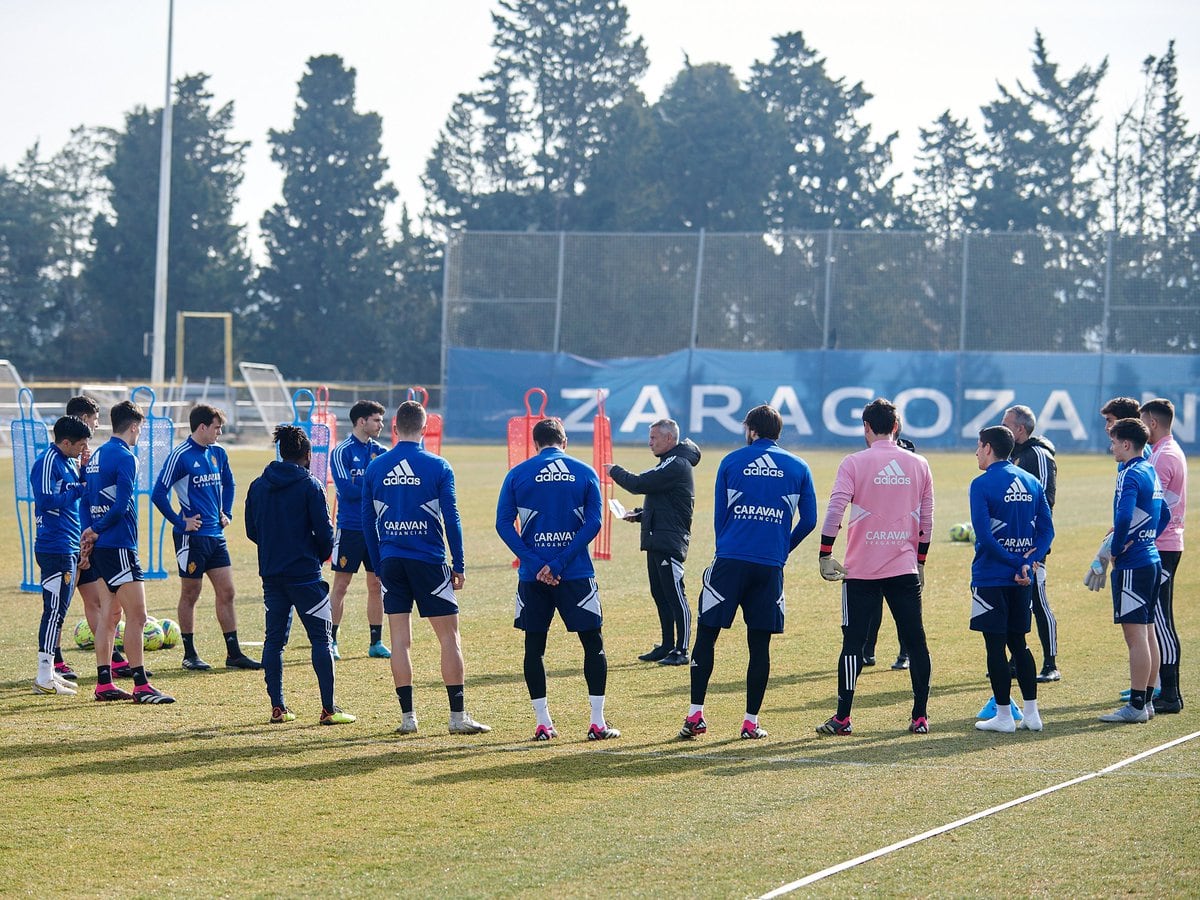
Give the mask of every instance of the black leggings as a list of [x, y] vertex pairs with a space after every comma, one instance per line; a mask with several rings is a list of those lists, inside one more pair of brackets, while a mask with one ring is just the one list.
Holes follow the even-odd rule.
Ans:
[[913, 695], [912, 717], [926, 716], [931, 677], [931, 660], [923, 627], [921, 590], [918, 575], [912, 574], [872, 580], [847, 579], [843, 586], [843, 642], [838, 671], [838, 716], [843, 719], [850, 714], [857, 678], [862, 668], [862, 650], [868, 627], [882, 615], [882, 603], [886, 600], [896, 624], [901, 643], [910, 658], [910, 678]]
[[[606, 690], [607, 664], [601, 630], [596, 629], [577, 633], [584, 650], [584, 674], [589, 696], [603, 696]], [[525, 632], [524, 676], [531, 699], [535, 700], [547, 697], [547, 683], [544, 659], [548, 635], [544, 632]]]
[[[747, 633], [747, 642], [749, 653], [747, 672], [746, 713], [756, 716], [761, 708], [770, 674], [770, 648], [771, 632], [761, 629], [748, 628]], [[699, 624], [692, 655], [691, 678], [691, 704], [703, 705], [714, 666], [715, 652], [715, 643], [721, 632], [720, 628]]]
[[1025, 633], [1000, 634], [984, 632], [989, 678], [997, 705], [1002, 706], [1011, 704], [1011, 677], [1006, 647], [1017, 669], [1017, 679], [1024, 700], [1037, 700], [1037, 670], [1032, 651], [1027, 647]]

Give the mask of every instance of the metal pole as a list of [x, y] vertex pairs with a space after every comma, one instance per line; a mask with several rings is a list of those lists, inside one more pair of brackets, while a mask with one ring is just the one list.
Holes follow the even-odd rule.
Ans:
[[968, 245], [969, 234], [964, 231], [963, 235], [961, 280], [960, 289], [960, 325], [959, 352], [962, 353], [965, 349], [967, 313], [968, 265], [969, 254]]
[[224, 317], [225, 356], [224, 361], [224, 370], [226, 389], [229, 390], [233, 381], [233, 347], [232, 314], [226, 313]]
[[833, 242], [834, 232], [831, 228], [827, 233], [825, 260], [824, 301], [825, 305], [823, 327], [822, 349], [829, 349], [829, 339], [831, 308], [832, 275], [833, 257]]
[[697, 253], [696, 272], [694, 281], [693, 304], [690, 343], [690, 348], [694, 350], [698, 345], [698, 323], [706, 237], [706, 230], [702, 227], [699, 232]]
[[185, 314], [183, 310], [177, 311], [176, 322], [176, 382], [182, 385], [184, 374], [184, 354], [185, 332]]
[[174, 0], [169, 1], [165, 100], [163, 111], [160, 156], [160, 169], [156, 245], [151, 384], [157, 387], [165, 382], [165, 346], [168, 258], [169, 221], [173, 108], [172, 97], [172, 57]]
[[1108, 350], [1109, 335], [1114, 244], [1114, 232], [1110, 231], [1106, 237], [1106, 251], [1105, 274], [1100, 344], [1100, 356], [1098, 378], [1098, 405], [1104, 403], [1106, 368], [1106, 361]]
[[564, 267], [565, 259], [565, 232], [559, 231], [559, 247], [556, 298], [556, 305], [553, 344], [553, 351], [556, 355], [560, 350], [561, 330], [563, 303]]
[[450, 278], [450, 258], [457, 234], [451, 231], [447, 236], [443, 257], [443, 283], [442, 287], [443, 295], [442, 300], [440, 377], [441, 391], [440, 404], [443, 411], [445, 410], [447, 373], [449, 288]]

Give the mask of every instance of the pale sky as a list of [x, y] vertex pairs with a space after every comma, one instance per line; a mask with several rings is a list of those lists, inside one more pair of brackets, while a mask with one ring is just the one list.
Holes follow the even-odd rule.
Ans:
[[[997, 97], [996, 83], [1032, 82], [1030, 50], [1038, 27], [1062, 73], [1109, 58], [1109, 73], [1101, 89], [1102, 139], [1111, 140], [1113, 120], [1138, 97], [1145, 56], [1162, 54], [1175, 38], [1181, 90], [1193, 132], [1200, 124], [1200, 4], [1193, 0], [1011, 0], [1002, 4], [939, 0], [842, 0], [836, 4], [796, 0], [626, 0], [632, 34], [644, 37], [651, 63], [641, 88], [652, 101], [680, 69], [685, 53], [693, 63], [724, 62], [744, 79], [754, 61], [771, 57], [773, 36], [798, 29], [826, 59], [830, 74], [861, 82], [874, 97], [863, 114], [878, 138], [897, 130], [896, 172], [911, 171], [919, 131], [947, 110], [980, 126], [979, 107]], [[357, 108], [381, 114], [391, 179], [414, 215], [425, 205], [419, 177], [455, 96], [475, 89], [492, 62], [492, 0], [176, 0], [173, 75], [208, 72], [215, 104], [235, 102], [234, 138], [251, 141], [237, 218], [248, 225], [251, 248], [259, 252], [258, 219], [280, 196], [282, 173], [269, 159], [267, 130], [290, 128], [299, 78], [309, 57], [334, 52], [357, 70]], [[167, 0], [0, 0], [0, 165], [12, 165], [37, 141], [47, 156], [61, 147], [75, 125], [121, 127], [124, 113], [137, 105], [162, 106], [166, 65]]]

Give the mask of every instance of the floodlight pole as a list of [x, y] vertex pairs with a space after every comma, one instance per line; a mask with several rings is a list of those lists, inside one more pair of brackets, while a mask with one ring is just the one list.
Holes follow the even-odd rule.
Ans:
[[165, 381], [166, 314], [171, 170], [172, 126], [173, 120], [172, 79], [173, 9], [175, 0], [169, 1], [165, 100], [163, 109], [160, 157], [160, 171], [157, 218], [151, 382], [155, 387], [161, 387]]

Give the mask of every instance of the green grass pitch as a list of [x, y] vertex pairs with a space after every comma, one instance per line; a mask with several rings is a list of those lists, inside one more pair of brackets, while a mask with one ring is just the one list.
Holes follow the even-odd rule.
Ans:
[[[495, 729], [482, 737], [450, 737], [432, 630], [413, 622], [418, 736], [395, 735], [399, 712], [387, 662], [368, 658], [362, 579], [351, 586], [337, 672], [338, 703], [360, 717], [353, 726], [318, 728], [319, 703], [302, 628], [294, 627], [284, 678], [297, 723], [272, 727], [261, 674], [241, 671], [183, 672], [178, 649], [146, 654], [157, 684], [180, 700], [167, 708], [93, 703], [94, 656], [74, 648], [70, 631], [83, 612], [77, 599], [63, 632], [67, 659], [82, 675], [79, 697], [33, 696], [39, 597], [19, 592], [20, 568], [12, 500], [0, 505], [6, 553], [0, 561], [0, 822], [0, 895], [261, 896], [756, 896], [795, 879], [983, 809], [1099, 769], [1197, 730], [1200, 711], [1200, 550], [1185, 551], [1176, 592], [1187, 709], [1142, 726], [1106, 726], [1095, 721], [1128, 685], [1126, 653], [1107, 595], [1085, 591], [1081, 577], [1110, 521], [1113, 463], [1106, 455], [1062, 457], [1049, 591], [1059, 623], [1061, 683], [1039, 686], [1045, 732], [995, 736], [973, 730], [974, 715], [988, 695], [982, 639], [968, 630], [970, 547], [948, 541], [950, 524], [967, 520], [967, 484], [977, 473], [971, 452], [931, 454], [937, 501], [935, 537], [927, 569], [925, 616], [934, 663], [929, 736], [908, 735], [909, 675], [888, 670], [896, 632], [885, 615], [876, 668], [865, 670], [857, 691], [853, 737], [821, 739], [813, 730], [834, 711], [841, 591], [817, 576], [815, 532], [787, 566], [788, 631], [772, 644], [772, 676], [761, 717], [771, 737], [754, 743], [737, 739], [744, 704], [745, 632], [740, 621], [720, 639], [707, 708], [710, 732], [692, 743], [675, 739], [688, 703], [688, 669], [638, 663], [657, 629], [635, 525], [613, 523], [613, 561], [597, 563], [609, 665], [608, 716], [624, 736], [602, 746], [583, 741], [588, 719], [579, 644], [555, 624], [547, 655], [550, 705], [562, 738], [547, 745], [530, 743], [534, 723], [521, 672], [521, 638], [511, 627], [515, 573], [493, 527], [496, 494], [505, 470], [504, 448], [450, 445], [466, 532], [468, 584], [460, 596], [469, 711]], [[841, 896], [1188, 895], [1200, 886], [1200, 746], [1198, 740], [830, 877], [817, 888]], [[266, 450], [233, 450], [239, 513], [230, 530], [242, 640], [262, 640], [261, 590], [239, 514], [245, 489], [269, 458]], [[697, 469], [698, 510], [686, 580], [693, 608], [702, 570], [712, 556], [712, 481], [723, 449], [713, 447]], [[207, 586], [198, 611], [198, 648], [212, 662], [224, 656]], [[840, 453], [799, 449], [813, 467], [821, 516]], [[146, 585], [151, 614], [174, 618], [179, 586], [174, 576]], [[643, 447], [621, 447], [616, 461], [639, 472], [653, 460]], [[0, 496], [11, 498], [11, 464], [3, 462]]]

